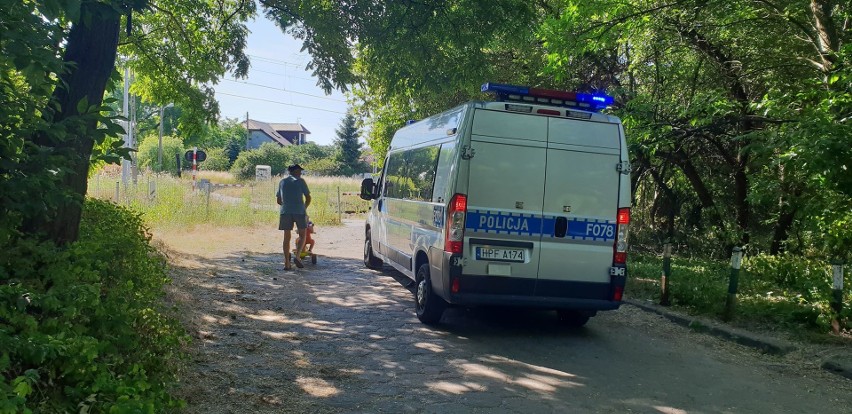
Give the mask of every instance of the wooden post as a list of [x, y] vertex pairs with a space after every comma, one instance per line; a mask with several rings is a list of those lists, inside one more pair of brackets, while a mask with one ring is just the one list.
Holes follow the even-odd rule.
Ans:
[[338, 185], [337, 190], [337, 201], [338, 221], [340, 223], [342, 223], [341, 201], [341, 198], [340, 189]]
[[663, 270], [661, 284], [661, 294], [660, 305], [665, 306], [670, 306], [669, 289], [669, 282], [671, 275], [671, 251], [672, 247], [670, 242], [668, 240], [663, 247]]
[[732, 319], [736, 304], [736, 296], [738, 288], [738, 277], [742, 262], [742, 247], [734, 247], [732, 252], [731, 261], [731, 271], [730, 275], [727, 299], [723, 316], [723, 320], [728, 321]]

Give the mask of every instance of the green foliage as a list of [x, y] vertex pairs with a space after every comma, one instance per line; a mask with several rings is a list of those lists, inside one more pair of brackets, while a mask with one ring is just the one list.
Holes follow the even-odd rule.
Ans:
[[182, 110], [178, 126], [181, 136], [188, 137], [186, 144], [207, 146], [201, 139], [206, 135], [207, 126], [218, 118], [218, 106], [213, 93], [212, 85], [225, 73], [232, 71], [238, 78], [246, 75], [249, 65], [248, 56], [244, 53], [248, 31], [246, 21], [255, 15], [255, 2], [228, 0], [219, 2], [205, 1], [187, 1], [159, 2], [152, 12], [135, 14], [133, 18], [133, 31], [122, 43], [119, 53], [127, 58], [127, 65], [136, 73], [132, 91], [146, 101], [164, 104], [173, 103]]
[[230, 169], [231, 165], [228, 155], [225, 148], [212, 148], [205, 151], [207, 155], [206, 160], [199, 164], [199, 170], [212, 171], [227, 171]]
[[187, 338], [176, 321], [163, 312], [160, 301], [167, 280], [165, 259], [149, 244], [150, 238], [138, 215], [109, 203], [88, 199], [85, 206], [80, 239], [66, 250], [20, 235], [0, 242], [4, 254], [0, 267], [0, 348], [3, 352], [0, 356], [0, 412], [75, 412], [84, 408], [94, 412], [153, 412], [180, 405], [166, 391], [174, 379], [174, 364], [180, 356], [179, 349]]
[[311, 142], [300, 145], [292, 145], [283, 147], [284, 151], [288, 156], [292, 163], [299, 163], [297, 164], [309, 163], [315, 160], [332, 157], [333, 153], [333, 148], [328, 146], [320, 146]]
[[[831, 330], [830, 321], [836, 316], [848, 327], [852, 317], [852, 293], [844, 293], [844, 309], [839, 316], [830, 308], [832, 282], [830, 265], [825, 261], [815, 260], [789, 255], [777, 256], [759, 255], [745, 258], [739, 277], [736, 321], [741, 324], [768, 326], [785, 329], [797, 335], [812, 334], [825, 334]], [[669, 281], [671, 302], [676, 306], [684, 307], [693, 313], [714, 316], [720, 315], [725, 307], [731, 265], [724, 261], [672, 257], [672, 275]], [[627, 295], [636, 298], [659, 300], [662, 258], [644, 254], [632, 254], [628, 263], [628, 280]]]
[[[260, 165], [268, 165], [272, 167], [272, 176], [286, 174], [288, 165], [297, 163], [306, 168], [309, 172], [314, 173], [307, 165], [315, 165], [325, 172], [331, 165], [327, 162], [314, 163], [321, 160], [329, 158], [331, 152], [329, 148], [310, 143], [301, 145], [292, 145], [281, 147], [273, 143], [265, 143], [258, 149], [241, 152], [231, 168], [231, 173], [243, 181], [255, 178], [255, 166]], [[336, 171], [327, 175], [340, 175]]]
[[352, 94], [357, 114], [369, 128], [367, 140], [381, 164], [392, 135], [408, 119], [421, 119], [467, 100], [481, 98], [478, 85], [491, 81], [578, 91], [607, 90], [617, 98], [611, 112], [623, 119], [630, 148], [639, 239], [655, 248], [662, 239], [673, 238], [694, 256], [723, 257], [733, 244], [747, 244], [753, 252], [813, 254], [848, 257], [852, 244], [847, 228], [852, 195], [850, 127], [852, 112], [852, 42], [848, 28], [850, 9], [847, 3], [829, 2], [813, 9], [796, 2], [695, 2], [551, 0], [531, 3], [522, 0], [374, 3], [350, 7], [343, 3], [326, 2], [319, 6], [309, 0], [273, 0], [263, 3], [268, 15], [301, 41], [314, 58], [310, 65], [326, 89], [354, 87]]
[[[141, 176], [136, 184], [129, 184], [119, 198], [134, 211], [139, 212], [147, 225], [162, 231], [179, 231], [189, 226], [208, 223], [221, 227], [228, 226], [267, 226], [271, 228], [277, 223], [279, 207], [276, 203], [275, 195], [279, 181], [277, 177], [267, 181], [242, 182], [243, 187], [215, 189], [208, 198], [205, 191], [193, 190], [191, 182], [185, 175], [182, 179], [161, 175], [152, 175], [147, 177]], [[313, 199], [309, 212], [314, 222], [322, 225], [339, 224], [337, 191], [356, 194], [360, 187], [360, 180], [340, 177], [322, 177], [312, 174], [306, 177]], [[88, 182], [91, 196], [106, 199], [115, 198], [115, 179], [95, 176]], [[368, 210], [369, 202], [362, 200], [356, 195], [341, 195], [340, 212], [362, 213]], [[218, 183], [238, 183], [221, 173], [200, 173], [201, 177], [209, 178]], [[156, 194], [152, 198], [148, 191], [152, 182], [156, 184]]]
[[214, 124], [206, 127], [204, 136], [199, 145], [205, 148], [226, 148], [233, 144], [237, 149], [237, 154], [239, 153], [239, 149], [244, 148], [246, 143], [247, 135], [244, 123], [236, 119], [229, 118]]
[[320, 158], [302, 163], [300, 163], [310, 175], [323, 176], [338, 176], [342, 168], [341, 164], [333, 158]]
[[180, 138], [173, 136], [163, 136], [162, 169], [158, 164], [159, 138], [157, 134], [151, 134], [144, 138], [139, 146], [137, 156], [137, 162], [140, 168], [150, 167], [154, 172], [168, 172], [175, 175], [177, 168], [176, 155], [180, 156], [182, 160], [185, 152], [184, 144]]
[[264, 143], [260, 148], [241, 152], [231, 168], [231, 173], [241, 180], [246, 180], [253, 179], [256, 174], [255, 166], [259, 165], [267, 165], [271, 167], [272, 175], [280, 175], [286, 172], [291, 158], [287, 151], [282, 147], [273, 143]]

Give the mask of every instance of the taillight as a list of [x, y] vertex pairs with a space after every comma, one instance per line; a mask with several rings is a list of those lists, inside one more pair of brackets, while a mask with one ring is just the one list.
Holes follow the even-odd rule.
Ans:
[[463, 248], [464, 229], [466, 216], [467, 202], [466, 194], [455, 194], [450, 201], [446, 220], [445, 251], [452, 253], [463, 253]]
[[616, 285], [614, 288], [613, 295], [613, 301], [619, 302], [623, 300], [623, 295], [624, 287], [620, 285]]
[[628, 239], [630, 216], [630, 208], [619, 208], [617, 215], [617, 227], [616, 231], [617, 235], [615, 240], [613, 262], [614, 265], [622, 265], [626, 264], [628, 244]]

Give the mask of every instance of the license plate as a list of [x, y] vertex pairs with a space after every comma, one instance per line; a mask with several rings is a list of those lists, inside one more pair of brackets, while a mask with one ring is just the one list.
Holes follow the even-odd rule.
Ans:
[[525, 262], [525, 249], [498, 248], [482, 247], [476, 247], [475, 252], [476, 260], [504, 261], [513, 262]]

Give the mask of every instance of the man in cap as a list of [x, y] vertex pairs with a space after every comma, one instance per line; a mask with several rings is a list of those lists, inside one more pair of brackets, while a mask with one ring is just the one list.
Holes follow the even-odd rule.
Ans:
[[[280, 210], [279, 230], [284, 230], [283, 250], [285, 258], [285, 269], [290, 270], [290, 242], [293, 225], [295, 223], [299, 237], [299, 241], [296, 251], [302, 252], [306, 240], [305, 233], [307, 226], [307, 219], [306, 210], [311, 201], [310, 192], [306, 183], [301, 177], [303, 169], [299, 164], [293, 164], [288, 167], [289, 176], [280, 181], [276, 195]], [[303, 265], [297, 254], [292, 261], [301, 269]]]

